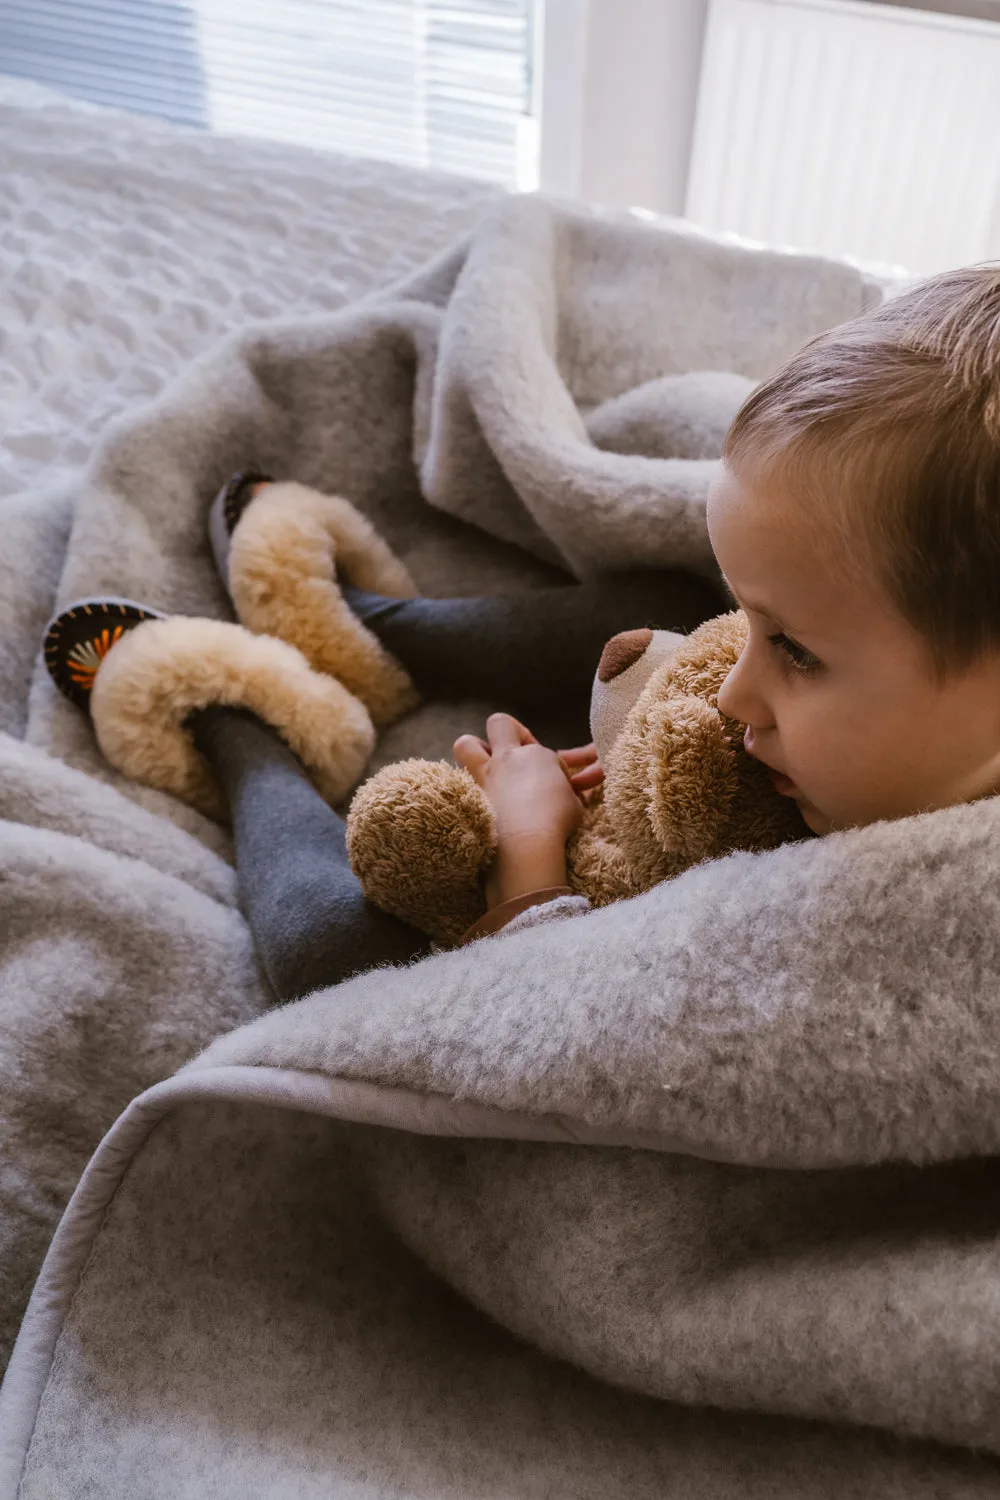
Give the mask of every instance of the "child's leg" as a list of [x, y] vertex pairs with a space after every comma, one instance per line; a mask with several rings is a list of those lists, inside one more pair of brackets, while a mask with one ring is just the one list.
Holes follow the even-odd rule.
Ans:
[[365, 900], [347, 859], [344, 822], [322, 799], [300, 763], [275, 732], [248, 711], [215, 707], [193, 715], [189, 721], [197, 746], [209, 760], [227, 796], [232, 818], [241, 899], [263, 967], [279, 1000], [290, 1000], [385, 962], [405, 962], [429, 952], [427, 938]]
[[471, 598], [398, 600], [345, 585], [342, 594], [352, 610], [402, 663], [427, 697], [474, 697], [486, 699], [499, 708], [532, 709], [570, 703], [586, 706], [595, 672], [606, 640], [622, 631], [645, 626], [687, 632], [728, 607], [713, 584], [680, 571], [611, 575], [597, 582]]

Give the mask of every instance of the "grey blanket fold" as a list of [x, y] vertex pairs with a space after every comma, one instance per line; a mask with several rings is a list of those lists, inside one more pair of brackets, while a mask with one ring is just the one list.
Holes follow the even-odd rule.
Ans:
[[[50, 603], [105, 589], [175, 612], [225, 613], [203, 536], [206, 505], [227, 473], [251, 465], [346, 494], [373, 516], [426, 592], [489, 590], [654, 563], [711, 570], [703, 501], [724, 430], [747, 389], [798, 343], [881, 295], [853, 268], [516, 198], [495, 206], [472, 236], [406, 282], [319, 322], [262, 325], [233, 339], [106, 438], [69, 517], [63, 499], [0, 502], [37, 572], [0, 562], [4, 626], [0, 876], [3, 1007], [2, 1312], [12, 1333], [42, 1250], [84, 1158], [133, 1095], [166, 1078], [127, 1110], [89, 1166], [48, 1255], [12, 1361], [0, 1408], [0, 1495], [371, 1495], [988, 1496], [1000, 1488], [997, 1153], [1000, 1106], [998, 807], [996, 800], [704, 865], [634, 901], [362, 978], [270, 1011], [236, 899], [226, 831], [162, 795], [128, 784], [101, 760], [86, 722], [53, 693], [35, 658]], [[442, 753], [477, 706], [427, 705], [382, 738], [377, 758]]]

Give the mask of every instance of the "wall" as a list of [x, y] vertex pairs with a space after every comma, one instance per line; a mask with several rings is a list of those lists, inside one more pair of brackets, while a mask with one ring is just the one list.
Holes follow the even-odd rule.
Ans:
[[546, 0], [545, 36], [542, 51], [542, 105], [540, 185], [542, 189], [619, 207], [640, 206], [679, 215], [683, 209], [708, 0]]

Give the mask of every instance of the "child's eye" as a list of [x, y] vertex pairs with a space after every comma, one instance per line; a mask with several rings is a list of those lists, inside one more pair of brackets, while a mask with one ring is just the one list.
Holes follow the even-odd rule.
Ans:
[[788, 662], [798, 671], [804, 673], [809, 673], [818, 669], [821, 664], [818, 659], [792, 639], [782, 632], [767, 636], [768, 642], [782, 652]]

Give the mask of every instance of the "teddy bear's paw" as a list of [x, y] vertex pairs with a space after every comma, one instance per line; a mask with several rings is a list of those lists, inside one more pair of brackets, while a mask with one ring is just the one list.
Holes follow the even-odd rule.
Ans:
[[347, 818], [347, 849], [366, 898], [442, 943], [453, 944], [486, 911], [481, 879], [495, 852], [497, 841], [495, 818], [487, 798], [468, 772], [448, 763], [411, 759], [384, 768], [358, 788]]
[[617, 744], [606, 786], [606, 810], [639, 887], [645, 889], [717, 852], [720, 834], [726, 822], [737, 784], [735, 755], [720, 714], [700, 697], [680, 694], [639, 704]]
[[91, 695], [91, 711], [98, 742], [108, 761], [130, 778], [173, 794], [221, 822], [227, 806], [206, 759], [199, 753], [185, 725], [192, 712], [211, 706], [247, 708], [275, 729], [308, 768], [320, 792], [331, 805], [340, 802], [361, 774], [375, 744], [374, 726], [365, 707], [337, 681], [314, 672], [299, 652], [285, 642], [252, 634], [239, 625], [219, 620], [179, 617], [146, 621], [121, 639], [102, 661]]
[[417, 705], [418, 696], [410, 677], [345, 603], [338, 579], [394, 597], [413, 597], [417, 592], [410, 575], [369, 521], [349, 502], [290, 481], [264, 486], [244, 513], [232, 536], [228, 565], [229, 587], [239, 619], [250, 631], [283, 639], [301, 651], [314, 670], [336, 678], [365, 704], [377, 728], [388, 725]]

